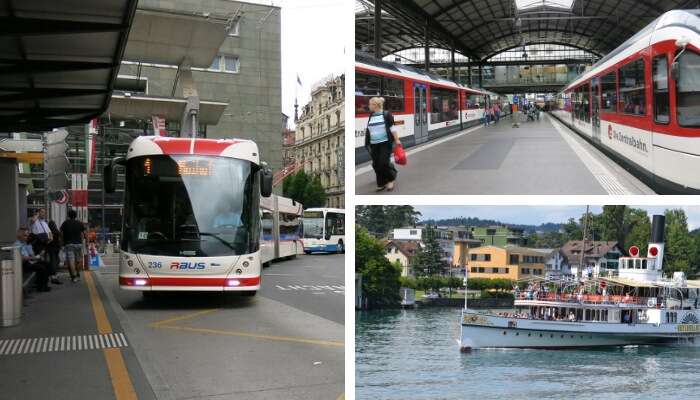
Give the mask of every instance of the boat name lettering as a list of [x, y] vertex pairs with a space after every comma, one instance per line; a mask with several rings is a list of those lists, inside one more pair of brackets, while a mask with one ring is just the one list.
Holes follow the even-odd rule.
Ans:
[[700, 324], [679, 324], [681, 325], [677, 325], [677, 328], [678, 332], [700, 332]]
[[465, 314], [463, 318], [463, 322], [467, 324], [476, 325], [493, 325], [493, 323], [487, 318], [485, 316], [473, 314]]

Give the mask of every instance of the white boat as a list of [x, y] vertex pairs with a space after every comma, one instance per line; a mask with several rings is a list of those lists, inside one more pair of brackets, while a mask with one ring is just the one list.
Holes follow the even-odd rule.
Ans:
[[664, 217], [659, 215], [653, 217], [652, 236], [646, 257], [640, 257], [634, 246], [630, 248], [630, 257], [620, 257], [618, 275], [614, 276], [552, 281], [541, 280], [530, 282], [530, 291], [516, 291], [515, 312], [504, 314], [482, 313], [466, 308], [462, 309], [459, 345], [461, 351], [484, 348], [537, 348], [550, 349], [657, 344], [700, 345], [700, 310], [698, 306], [700, 295], [700, 281], [687, 281], [682, 273], [676, 272], [672, 279], [664, 279], [662, 274]]

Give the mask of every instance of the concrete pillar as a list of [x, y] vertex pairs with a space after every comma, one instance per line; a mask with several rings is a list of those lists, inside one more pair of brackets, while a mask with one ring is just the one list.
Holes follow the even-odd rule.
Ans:
[[16, 160], [7, 158], [0, 158], [0, 245], [7, 245], [13, 243], [16, 239], [16, 232], [19, 226], [18, 182], [18, 173]]
[[382, 4], [383, 0], [374, 0], [374, 25], [375, 31], [374, 38], [374, 50], [375, 58], [380, 59], [382, 58], [383, 32], [382, 20], [381, 16], [382, 12]]
[[456, 76], [455, 57], [455, 50], [454, 43], [451, 48], [451, 78], [453, 82], [456, 82]]
[[471, 62], [468, 65], [468, 85], [466, 86], [472, 87], [472, 83]]
[[479, 84], [479, 88], [482, 88], [483, 86], [483, 67], [480, 63], [478, 67], [479, 73], [478, 80]]

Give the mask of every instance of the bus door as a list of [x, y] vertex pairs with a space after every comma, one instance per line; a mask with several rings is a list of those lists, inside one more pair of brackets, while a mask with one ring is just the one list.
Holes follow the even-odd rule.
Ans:
[[416, 144], [427, 141], [428, 137], [428, 126], [427, 103], [427, 86], [423, 84], [414, 84], [414, 135]]
[[599, 143], [601, 142], [601, 136], [600, 107], [601, 103], [600, 90], [600, 78], [594, 78], [592, 81], [591, 90], [590, 94], [592, 98], [591, 105], [592, 108], [591, 113], [592, 131], [593, 139]]

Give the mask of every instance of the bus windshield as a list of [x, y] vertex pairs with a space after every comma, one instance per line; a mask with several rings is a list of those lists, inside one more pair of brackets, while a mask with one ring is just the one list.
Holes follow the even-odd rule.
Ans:
[[323, 239], [324, 216], [322, 211], [305, 211], [303, 215], [303, 237], [313, 239]]
[[122, 250], [133, 253], [185, 257], [204, 257], [238, 255], [253, 253], [259, 249], [259, 181], [255, 165], [246, 160], [208, 156], [186, 155], [158, 155], [131, 158], [127, 163]]

